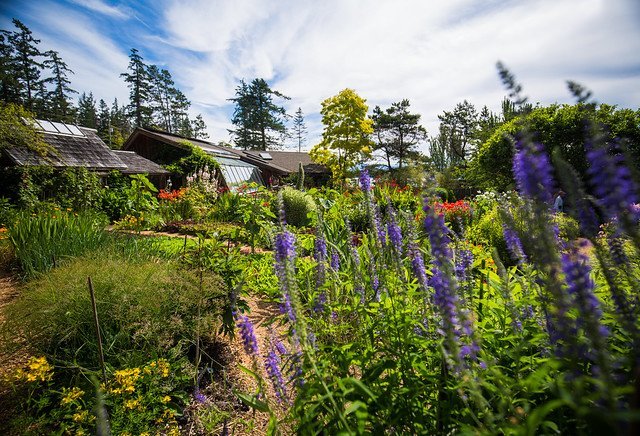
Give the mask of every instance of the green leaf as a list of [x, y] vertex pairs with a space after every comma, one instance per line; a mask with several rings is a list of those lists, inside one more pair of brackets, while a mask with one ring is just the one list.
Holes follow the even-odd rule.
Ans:
[[270, 412], [269, 408], [268, 403], [259, 399], [255, 396], [242, 393], [235, 391], [234, 390], [234, 394], [247, 406], [259, 411], [264, 412]]

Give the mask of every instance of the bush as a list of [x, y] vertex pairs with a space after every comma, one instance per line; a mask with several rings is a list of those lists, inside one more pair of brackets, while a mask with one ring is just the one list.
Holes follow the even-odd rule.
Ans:
[[75, 362], [77, 366], [98, 371], [98, 351], [87, 279], [91, 277], [96, 297], [106, 363], [112, 368], [143, 365], [150, 357], [165, 357], [185, 355], [175, 347], [187, 348], [194, 339], [197, 326], [204, 332], [214, 336], [216, 329], [211, 327], [218, 322], [224, 289], [218, 276], [206, 272], [201, 292], [198, 273], [177, 267], [173, 262], [160, 262], [154, 259], [119, 259], [104, 252], [74, 260], [27, 284], [20, 298], [8, 308], [5, 334], [23, 334], [33, 349], [65, 362]]
[[8, 227], [8, 237], [23, 271], [27, 278], [50, 269], [66, 257], [79, 255], [88, 250], [93, 249], [103, 244], [106, 239], [104, 228], [106, 221], [104, 216], [91, 211], [75, 213], [54, 208], [53, 210], [32, 214], [24, 211], [18, 214], [15, 219]]
[[282, 189], [282, 199], [287, 223], [296, 227], [303, 227], [312, 225], [312, 217], [316, 207], [312, 197], [306, 193], [290, 187], [286, 187]]

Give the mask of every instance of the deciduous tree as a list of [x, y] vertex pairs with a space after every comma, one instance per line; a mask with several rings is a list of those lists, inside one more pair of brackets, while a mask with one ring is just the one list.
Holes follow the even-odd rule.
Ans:
[[363, 162], [370, 157], [373, 143], [369, 136], [373, 133], [373, 122], [367, 115], [368, 107], [365, 100], [358, 95], [354, 90], [346, 88], [335, 96], [323, 101], [321, 112], [324, 128], [321, 142], [311, 149], [311, 156], [314, 161], [325, 165], [331, 170], [334, 181], [344, 183], [348, 172], [356, 165]]

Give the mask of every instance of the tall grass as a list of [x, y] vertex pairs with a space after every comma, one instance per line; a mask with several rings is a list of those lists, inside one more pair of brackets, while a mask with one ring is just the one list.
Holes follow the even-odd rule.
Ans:
[[90, 211], [75, 213], [57, 210], [35, 214], [24, 212], [18, 213], [13, 222], [8, 225], [8, 236], [25, 277], [32, 277], [39, 273], [48, 271], [63, 259], [79, 255], [90, 249], [94, 249], [102, 245], [106, 239], [104, 228], [106, 221], [104, 216]]

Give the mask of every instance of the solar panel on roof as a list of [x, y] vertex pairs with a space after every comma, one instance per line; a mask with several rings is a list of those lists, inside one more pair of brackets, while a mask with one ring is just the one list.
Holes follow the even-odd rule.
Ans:
[[53, 125], [51, 122], [43, 120], [38, 120], [38, 122], [42, 128], [45, 132], [54, 133], [58, 133], [58, 131]]
[[84, 136], [83, 132], [76, 126], [75, 125], [65, 124], [66, 127], [70, 130], [73, 135]]
[[271, 155], [269, 153], [263, 152], [261, 153], [259, 153], [259, 155], [262, 159], [267, 160], [271, 160], [273, 159]]
[[67, 128], [66, 124], [57, 122], [51, 122], [51, 123], [60, 133], [67, 134], [74, 134]]

